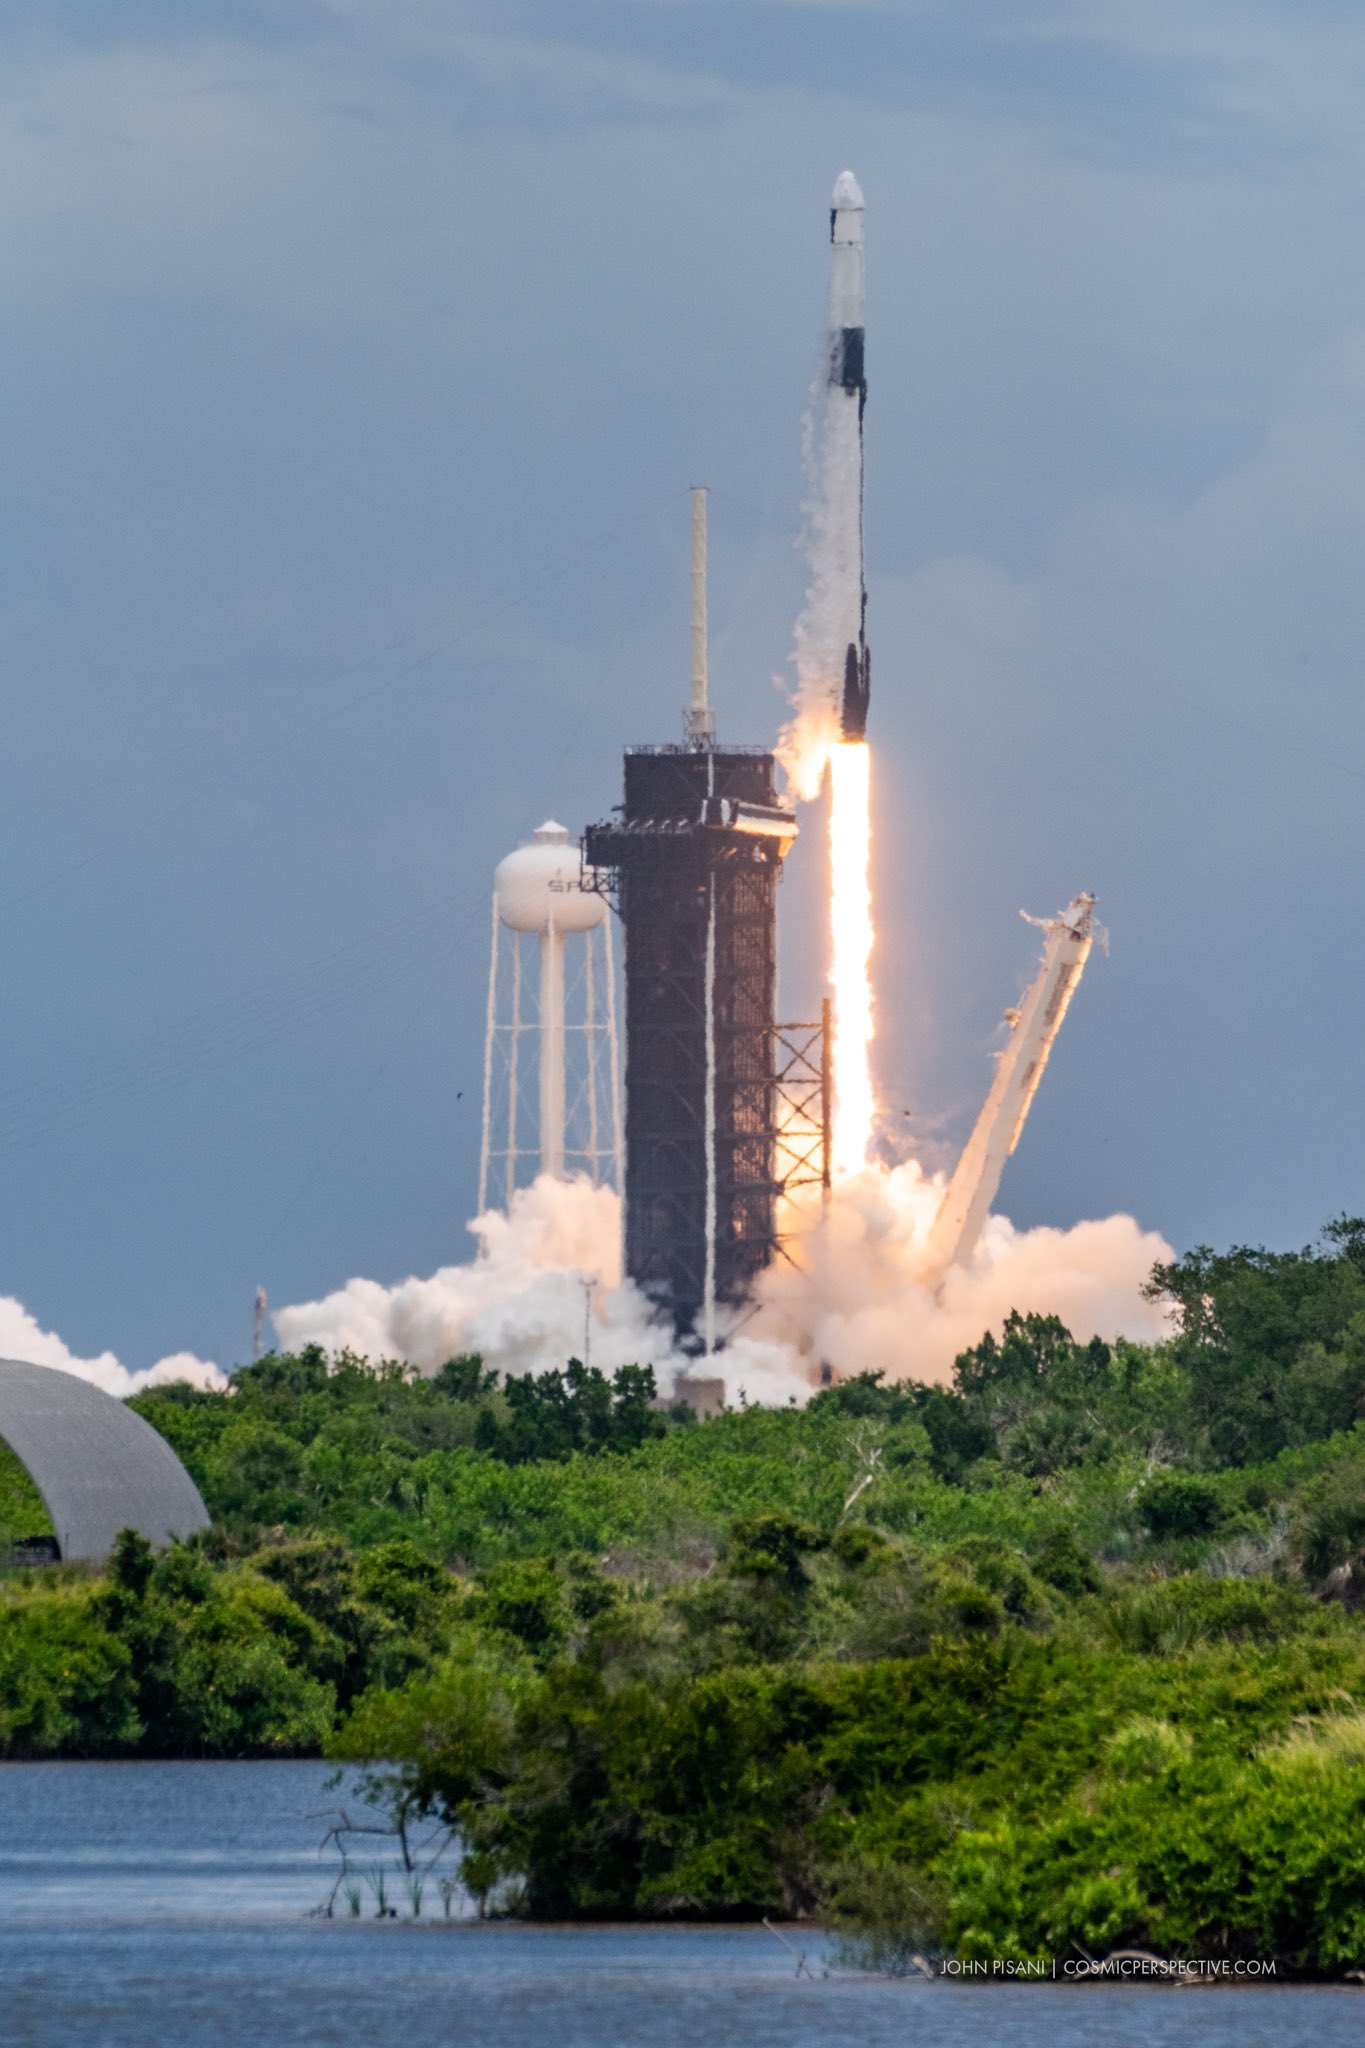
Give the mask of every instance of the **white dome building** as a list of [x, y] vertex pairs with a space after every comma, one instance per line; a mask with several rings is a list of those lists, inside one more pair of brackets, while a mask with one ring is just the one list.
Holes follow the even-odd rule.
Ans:
[[[494, 873], [492, 951], [488, 999], [479, 1202], [481, 1212], [499, 1192], [507, 1203], [519, 1182], [538, 1172], [559, 1176], [584, 1171], [593, 1182], [622, 1179], [614, 960], [608, 903], [582, 869], [579, 851], [566, 828], [551, 818], [499, 863]], [[523, 1040], [534, 1033], [538, 1073], [536, 1129], [528, 1130]], [[532, 997], [524, 970], [523, 943], [534, 939], [539, 958]]]

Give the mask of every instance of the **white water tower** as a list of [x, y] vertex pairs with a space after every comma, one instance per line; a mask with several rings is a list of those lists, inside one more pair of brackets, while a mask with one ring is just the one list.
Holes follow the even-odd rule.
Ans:
[[[479, 1194], [480, 1212], [491, 1199], [509, 1203], [515, 1188], [542, 1172], [561, 1178], [576, 1173], [621, 1187], [622, 1169], [615, 978], [611, 925], [604, 896], [582, 886], [579, 855], [566, 829], [551, 819], [498, 865], [494, 878]], [[528, 1089], [527, 1055], [534, 1049], [537, 1087]]]

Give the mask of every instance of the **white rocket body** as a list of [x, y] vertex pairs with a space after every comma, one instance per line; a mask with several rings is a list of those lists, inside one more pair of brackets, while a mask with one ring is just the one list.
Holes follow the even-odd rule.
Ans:
[[835, 183], [830, 212], [831, 263], [827, 326], [831, 456], [828, 472], [838, 499], [830, 505], [830, 539], [843, 559], [842, 589], [844, 617], [837, 623], [840, 730], [842, 741], [864, 741], [870, 694], [870, 656], [866, 639], [866, 591], [863, 554], [863, 422], [866, 399], [865, 352], [863, 194], [852, 171], [844, 171]]
[[[836, 182], [831, 203], [831, 267], [828, 323], [832, 341], [845, 335], [857, 335], [856, 352], [861, 356], [864, 321], [864, 269], [863, 196], [853, 173], [845, 170]], [[856, 392], [862, 384], [862, 362], [846, 362], [842, 352], [831, 370], [838, 370], [835, 380]]]

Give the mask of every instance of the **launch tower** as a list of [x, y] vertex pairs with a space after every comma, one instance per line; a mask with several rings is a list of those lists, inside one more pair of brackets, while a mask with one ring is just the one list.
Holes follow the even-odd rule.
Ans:
[[713, 1348], [716, 1305], [740, 1301], [777, 1248], [776, 893], [782, 862], [796, 834], [795, 816], [778, 801], [771, 751], [716, 744], [707, 701], [705, 611], [705, 501], [700, 491], [693, 498], [693, 688], [681, 744], [631, 747], [624, 762], [624, 802], [612, 819], [589, 828], [583, 839], [584, 867], [604, 874], [623, 923], [625, 962], [625, 1269], [680, 1333]]

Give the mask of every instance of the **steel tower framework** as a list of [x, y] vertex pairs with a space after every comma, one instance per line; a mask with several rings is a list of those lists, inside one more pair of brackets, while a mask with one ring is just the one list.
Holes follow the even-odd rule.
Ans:
[[625, 757], [625, 802], [612, 820], [589, 828], [583, 839], [584, 866], [614, 897], [623, 924], [625, 961], [625, 1268], [650, 1299], [671, 1316], [677, 1332], [713, 1347], [715, 1305], [739, 1303], [777, 1248], [776, 891], [783, 859], [796, 834], [795, 817], [777, 801], [770, 751], [696, 744], [632, 748]]

